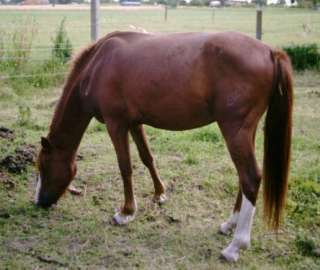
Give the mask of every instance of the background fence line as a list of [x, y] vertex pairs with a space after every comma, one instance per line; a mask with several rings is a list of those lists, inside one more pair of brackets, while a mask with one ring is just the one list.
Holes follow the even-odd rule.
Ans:
[[[45, 10], [37, 11], [32, 10], [4, 11], [0, 9], [0, 81], [18, 78], [37, 76], [38, 75], [27, 73], [27, 69], [16, 70], [18, 74], [2, 74], [1, 65], [5, 65], [11, 61], [16, 61], [22, 66], [30, 64], [37, 65], [52, 59], [53, 50], [62, 52], [65, 48], [55, 48], [51, 41], [57, 32], [60, 21], [66, 16], [65, 29], [71, 40], [74, 53], [90, 44], [93, 38], [92, 25], [98, 28], [96, 34], [101, 33], [101, 35], [116, 30], [134, 30], [145, 29], [150, 32], [210, 31], [216, 32], [228, 30], [234, 30], [243, 32], [253, 37], [262, 37], [262, 41], [277, 45], [287, 45], [297, 40], [301, 42], [319, 43], [320, 37], [320, 14], [309, 10], [289, 9], [284, 17], [282, 13], [284, 9], [263, 8], [263, 24], [260, 28], [256, 23], [260, 6], [256, 8], [190, 8], [143, 10], [136, 9], [132, 10], [99, 10], [99, 20], [95, 19], [95, 24], [91, 22], [89, 11], [76, 11], [68, 10], [56, 12], [50, 11], [50, 17], [46, 14]], [[16, 47], [10, 38], [15, 32], [24, 31], [29, 26], [24, 23], [28, 20], [34, 29], [34, 37], [31, 43], [23, 40]], [[54, 71], [51, 73], [41, 72], [46, 76], [53, 74], [53, 76], [61, 75], [61, 66], [53, 63]], [[167, 18], [165, 19], [165, 10], [167, 10]]]

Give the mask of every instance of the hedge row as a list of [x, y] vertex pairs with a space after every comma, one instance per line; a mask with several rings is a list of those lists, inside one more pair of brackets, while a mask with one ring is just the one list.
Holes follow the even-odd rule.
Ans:
[[289, 56], [292, 62], [293, 68], [296, 70], [300, 71], [310, 69], [320, 70], [320, 58], [319, 47], [315, 44], [306, 44], [302, 45], [294, 45], [283, 47], [283, 49]]

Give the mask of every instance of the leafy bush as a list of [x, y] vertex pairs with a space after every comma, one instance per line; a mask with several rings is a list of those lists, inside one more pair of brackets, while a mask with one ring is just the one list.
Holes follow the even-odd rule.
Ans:
[[315, 44], [307, 44], [303, 45], [296, 45], [288, 46], [283, 48], [287, 53], [291, 59], [293, 66], [294, 69], [300, 71], [308, 69], [320, 69], [320, 55], [318, 46]]
[[52, 53], [53, 57], [58, 59], [62, 62], [65, 63], [71, 58], [72, 52], [72, 46], [71, 41], [69, 38], [65, 29], [65, 17], [61, 22], [58, 30], [54, 39], [53, 40], [53, 44], [54, 42]]
[[191, 0], [188, 4], [188, 5], [193, 6], [209, 6], [210, 2], [210, 0]]
[[200, 0], [191, 0], [190, 5], [193, 6], [203, 6], [204, 5], [202, 1]]

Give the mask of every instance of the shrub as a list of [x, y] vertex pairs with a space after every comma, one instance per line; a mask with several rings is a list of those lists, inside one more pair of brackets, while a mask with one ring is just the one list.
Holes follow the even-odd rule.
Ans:
[[168, 6], [172, 8], [176, 8], [178, 4], [178, 0], [168, 0], [166, 1]]
[[320, 69], [320, 55], [318, 47], [316, 44], [307, 44], [303, 45], [296, 45], [288, 46], [283, 48], [289, 56], [292, 62], [293, 66], [294, 69], [300, 71], [308, 69]]
[[52, 52], [53, 58], [58, 58], [61, 62], [65, 63], [71, 58], [72, 52], [72, 46], [71, 41], [69, 38], [65, 29], [65, 17], [61, 22], [55, 37], [53, 40], [53, 44], [54, 43]]
[[192, 0], [189, 5], [194, 6], [203, 6], [203, 2], [200, 0]]

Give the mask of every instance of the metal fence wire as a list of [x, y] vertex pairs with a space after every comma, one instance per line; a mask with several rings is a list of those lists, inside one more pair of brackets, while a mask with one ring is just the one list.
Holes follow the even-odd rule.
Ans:
[[[70, 7], [62, 10], [52, 8], [39, 10], [25, 8], [5, 9], [0, 6], [0, 80], [6, 80], [20, 78], [29, 78], [38, 75], [28, 73], [28, 68], [13, 68], [10, 73], [6, 72], [5, 67], [11, 64], [23, 67], [30, 65], [36, 66], [52, 59], [53, 40], [57, 33], [61, 21], [65, 18], [65, 30], [71, 41], [72, 47], [74, 53], [86, 46], [99, 34], [104, 35], [115, 30], [122, 30], [156, 32], [179, 32], [202, 31], [210, 32], [229, 31], [237, 31], [245, 33], [253, 37], [258, 37], [258, 32], [263, 42], [279, 47], [299, 43], [319, 43], [320, 37], [320, 12], [304, 9], [267, 8], [263, 8], [259, 15], [255, 7], [201, 8], [184, 8], [168, 9], [162, 6], [144, 8], [106, 9], [102, 7], [98, 14], [90, 14], [89, 8], [74, 10]], [[61, 76], [66, 74], [59, 65], [49, 72], [44, 71], [40, 74], [48, 77]], [[26, 31], [34, 31], [27, 36]], [[64, 50], [64, 48], [58, 48], [55, 50]], [[96, 30], [92, 31], [93, 24]]]

